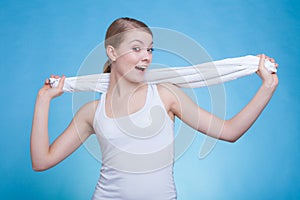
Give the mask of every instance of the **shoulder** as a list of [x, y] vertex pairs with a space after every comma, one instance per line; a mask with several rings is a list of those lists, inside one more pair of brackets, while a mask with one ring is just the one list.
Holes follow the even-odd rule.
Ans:
[[92, 124], [94, 117], [99, 101], [100, 100], [94, 100], [96, 101], [92, 101], [85, 104], [77, 111], [74, 117], [74, 119], [80, 120], [81, 121], [85, 121], [89, 123], [90, 124]]
[[177, 115], [181, 112], [182, 108], [187, 106], [194, 105], [196, 104], [192, 101], [192, 100], [182, 89], [177, 86], [173, 84], [168, 83], [164, 83], [162, 84], [158, 84], [157, 87], [158, 92], [162, 100], [165, 105], [166, 109], [168, 109], [168, 111], [173, 113]]
[[98, 105], [99, 101], [100, 100], [96, 100], [89, 102], [83, 105], [78, 111], [78, 113], [80, 112], [95, 111]]
[[172, 108], [173, 107], [177, 104], [179, 100], [178, 98], [180, 93], [184, 92], [178, 87], [177, 86], [170, 83], [160, 83], [162, 84], [157, 84], [157, 90], [161, 99], [164, 104], [166, 108], [166, 109], [170, 111]]
[[176, 100], [179, 97], [177, 96], [183, 93], [183, 92], [179, 87], [173, 84], [169, 83], [160, 83], [162, 84], [157, 84], [157, 88], [158, 92], [161, 97], [162, 98], [166, 98], [171, 100], [172, 101]]
[[172, 95], [173, 92], [180, 88], [178, 88], [178, 87], [170, 83], [161, 83], [156, 85], [158, 91], [161, 96], [163, 96], [168, 95], [166, 96]]

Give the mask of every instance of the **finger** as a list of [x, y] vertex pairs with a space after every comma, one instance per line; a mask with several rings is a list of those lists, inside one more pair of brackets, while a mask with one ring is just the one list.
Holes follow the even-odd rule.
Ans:
[[48, 85], [49, 85], [50, 81], [48, 78], [45, 80], [45, 84]]
[[261, 53], [259, 63], [259, 67], [263, 67], [265, 62], [265, 56], [266, 55], [262, 54]]
[[276, 61], [272, 58], [270, 57], [266, 58], [272, 63], [274, 63]]
[[44, 85], [43, 84], [42, 88], [47, 89], [51, 88], [51, 86], [49, 78], [47, 78], [46, 80], [45, 78]]
[[266, 55], [265, 54], [265, 59], [266, 59], [273, 63], [275, 62], [275, 59], [270, 57]]
[[270, 58], [270, 61], [273, 63], [275, 63], [275, 59], [274, 58]]
[[58, 87], [58, 88], [62, 90], [64, 85], [65, 77], [63, 74], [59, 82]]

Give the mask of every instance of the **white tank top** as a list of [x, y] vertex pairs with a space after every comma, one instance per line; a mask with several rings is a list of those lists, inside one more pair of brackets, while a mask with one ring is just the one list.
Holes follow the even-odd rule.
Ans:
[[117, 118], [110, 118], [106, 115], [105, 106], [106, 93], [103, 93], [96, 109], [94, 120], [94, 127], [102, 152], [102, 166], [100, 172], [100, 176], [93, 196], [93, 200], [106, 200], [110, 199], [119, 200], [172, 200], [176, 199], [176, 190], [173, 177], [174, 151], [174, 123], [169, 117], [162, 102], [158, 93], [156, 85], [148, 85], [147, 98], [144, 106], [138, 111], [125, 117]]

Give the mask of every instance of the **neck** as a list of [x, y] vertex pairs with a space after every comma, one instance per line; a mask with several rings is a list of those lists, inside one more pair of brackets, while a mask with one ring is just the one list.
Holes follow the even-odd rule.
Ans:
[[108, 87], [107, 93], [118, 95], [118, 97], [124, 97], [130, 95], [131, 95], [145, 84], [144, 82], [136, 83], [137, 82], [132, 82], [128, 80], [120, 75], [112, 72], [110, 75], [109, 89]]

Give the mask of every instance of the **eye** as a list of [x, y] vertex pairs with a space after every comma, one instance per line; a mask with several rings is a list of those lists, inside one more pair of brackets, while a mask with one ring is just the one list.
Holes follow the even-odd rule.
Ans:
[[142, 51], [141, 50], [141, 48], [139, 47], [133, 47], [132, 50], [136, 52]]
[[147, 49], [148, 52], [151, 53], [154, 51], [154, 48], [151, 48]]

